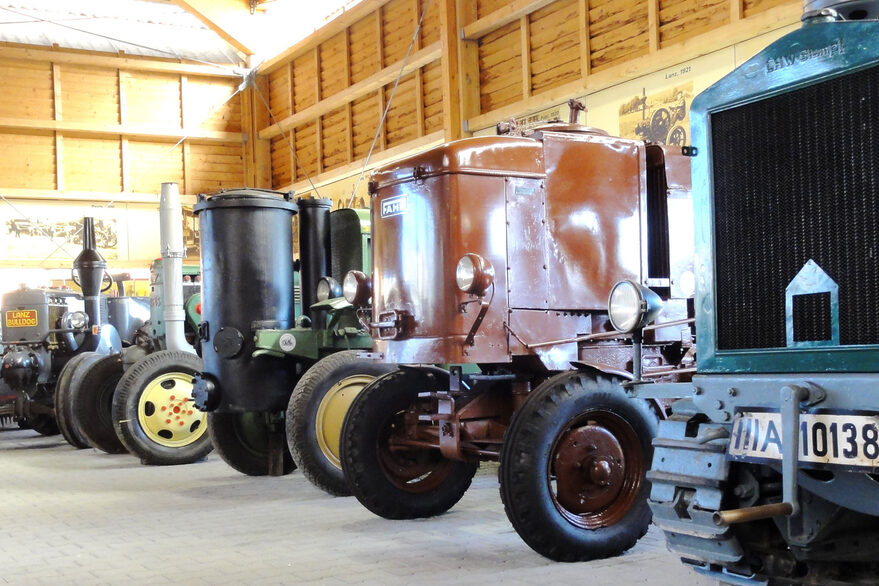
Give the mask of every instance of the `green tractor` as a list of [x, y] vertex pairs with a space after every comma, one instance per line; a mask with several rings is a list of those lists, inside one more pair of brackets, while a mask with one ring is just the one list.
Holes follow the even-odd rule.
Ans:
[[111, 454], [130, 452], [145, 464], [158, 465], [186, 464], [202, 459], [213, 449], [206, 428], [205, 414], [196, 409], [191, 398], [192, 379], [202, 368], [201, 360], [192, 344], [199, 324], [200, 267], [182, 265], [184, 255], [180, 199], [176, 184], [164, 183], [160, 205], [162, 258], [156, 260], [151, 267], [150, 321], [139, 329], [133, 344], [114, 354], [99, 356], [88, 353], [69, 364], [61, 374], [56, 392], [61, 431], [70, 444], [78, 448], [92, 447]]
[[[249, 475], [279, 475], [291, 472], [297, 464], [312, 481], [325, 488], [334, 476], [344, 481], [339, 463], [338, 437], [347, 404], [356, 392], [378, 374], [370, 362], [356, 358], [356, 350], [370, 350], [372, 341], [362, 328], [352, 305], [341, 297], [340, 279], [350, 270], [369, 272], [370, 227], [368, 210], [339, 209], [330, 213], [332, 202], [327, 199], [292, 199], [291, 194], [247, 188], [221, 192], [198, 202], [194, 208], [200, 219], [203, 278], [203, 320], [199, 332], [205, 366], [195, 383], [194, 397], [199, 408], [209, 411], [208, 427], [215, 449], [232, 468]], [[320, 375], [327, 365], [345, 362], [356, 366], [340, 379], [330, 380]], [[298, 214], [299, 260], [293, 261], [293, 216]], [[302, 301], [297, 305], [296, 277]]]

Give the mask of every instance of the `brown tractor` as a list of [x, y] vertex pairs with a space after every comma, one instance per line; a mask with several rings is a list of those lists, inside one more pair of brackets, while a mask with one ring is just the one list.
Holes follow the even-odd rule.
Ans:
[[[384, 518], [401, 519], [434, 516], [451, 508], [468, 488], [480, 461], [499, 461], [500, 494], [513, 527], [534, 550], [554, 560], [572, 561], [614, 556], [634, 545], [651, 523], [646, 475], [652, 455], [651, 441], [665, 405], [629, 399], [623, 385], [631, 379], [688, 380], [692, 358], [692, 220], [689, 161], [678, 147], [664, 147], [616, 137], [578, 124], [557, 122], [540, 126], [521, 136], [476, 137], [449, 143], [376, 170], [371, 178], [373, 275], [349, 272], [342, 287], [374, 338], [373, 358], [399, 366], [363, 388], [349, 408], [341, 434], [341, 464], [350, 489], [367, 508]], [[633, 339], [614, 331], [607, 313], [608, 296], [621, 275], [649, 287], [666, 306], [661, 321], [634, 341], [642, 356], [633, 360]], [[621, 287], [617, 295], [638, 294], [638, 287]]]

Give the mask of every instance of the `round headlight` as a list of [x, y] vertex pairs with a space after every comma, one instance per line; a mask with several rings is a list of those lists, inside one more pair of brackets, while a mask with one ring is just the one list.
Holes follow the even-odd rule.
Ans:
[[336, 298], [341, 296], [342, 291], [341, 287], [337, 281], [331, 277], [323, 277], [317, 282], [316, 293], [317, 301], [325, 301], [332, 298]]
[[65, 314], [62, 319], [62, 325], [64, 329], [84, 329], [88, 327], [89, 319], [87, 314], [83, 311], [73, 311]]
[[493, 283], [494, 275], [494, 270], [491, 264], [485, 259], [478, 254], [468, 253], [461, 257], [457, 264], [455, 273], [456, 279], [456, 283], [460, 290], [466, 293], [482, 296]]
[[367, 304], [371, 295], [371, 288], [369, 278], [362, 272], [353, 270], [348, 272], [343, 280], [342, 287], [342, 294], [347, 301], [356, 307], [360, 307]]
[[608, 303], [608, 313], [612, 325], [616, 330], [626, 333], [641, 329], [656, 318], [662, 310], [662, 302], [659, 296], [650, 289], [630, 280], [625, 280], [617, 283], [610, 292]]

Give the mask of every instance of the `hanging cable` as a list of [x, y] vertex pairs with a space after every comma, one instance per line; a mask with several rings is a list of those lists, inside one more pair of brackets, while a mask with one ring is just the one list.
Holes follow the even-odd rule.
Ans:
[[383, 127], [397, 88], [401, 80], [405, 66], [416, 43], [423, 21], [424, 17], [428, 10], [430, 4], [430, 0], [425, 3], [414, 32], [409, 47], [401, 65], [399, 73], [396, 79], [387, 103], [380, 120], [377, 130], [358, 178], [354, 185], [348, 207], [352, 206], [356, 195], [357, 189], [364, 175], [370, 159]]
[[[319, 197], [318, 190], [304, 166], [300, 162], [294, 148], [287, 135], [283, 130], [279, 122], [272, 111], [268, 102], [259, 87], [252, 78], [248, 78], [248, 82], [254, 88], [265, 106], [268, 113], [272, 120], [279, 130], [296, 162], [297, 167], [301, 169], [315, 194]], [[317, 124], [320, 124], [320, 119], [318, 119]]]

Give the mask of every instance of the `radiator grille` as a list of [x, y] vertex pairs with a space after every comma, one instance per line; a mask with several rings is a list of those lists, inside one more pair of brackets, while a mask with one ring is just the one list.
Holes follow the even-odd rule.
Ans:
[[[786, 347], [785, 288], [811, 258], [839, 285], [840, 344], [879, 344], [879, 223], [879, 153], [874, 149], [879, 139], [879, 68], [875, 67], [711, 115], [713, 156], [716, 271], [717, 339], [718, 350]], [[797, 308], [795, 325], [812, 322], [811, 331], [794, 332], [797, 340], [812, 336], [824, 336], [828, 327], [825, 303], [807, 303]]]

